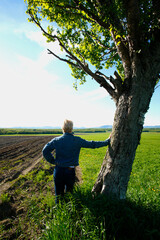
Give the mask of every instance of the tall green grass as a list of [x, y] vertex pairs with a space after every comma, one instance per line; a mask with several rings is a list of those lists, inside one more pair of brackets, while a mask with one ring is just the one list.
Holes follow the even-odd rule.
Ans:
[[[83, 184], [79, 187], [76, 188], [72, 196], [69, 195], [67, 201], [62, 202], [59, 206], [52, 208], [52, 217], [46, 222], [46, 226], [43, 232], [42, 239], [56, 240], [61, 239], [69, 240], [74, 239], [80, 240], [83, 239], [96, 239], [115, 239], [119, 240], [132, 239], [160, 239], [160, 233], [159, 229], [160, 219], [160, 183], [159, 179], [160, 165], [160, 134], [152, 133], [143, 133], [140, 146], [138, 147], [128, 188], [126, 201], [119, 202], [108, 199], [103, 196], [99, 196], [93, 199], [91, 194], [91, 190], [97, 177], [106, 151], [106, 147], [98, 149], [81, 149], [80, 164], [82, 171]], [[103, 140], [107, 138], [106, 134], [90, 134], [83, 137], [88, 140]]]

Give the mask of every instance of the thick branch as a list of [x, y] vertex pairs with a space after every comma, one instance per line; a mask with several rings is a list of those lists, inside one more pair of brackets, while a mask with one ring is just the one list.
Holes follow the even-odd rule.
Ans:
[[93, 78], [99, 83], [101, 87], [104, 87], [111, 96], [115, 102], [117, 104], [119, 97], [117, 93], [105, 79], [104, 76], [102, 77], [97, 74], [92, 74]]
[[116, 78], [111, 77], [113, 76], [108, 77], [102, 73], [98, 71], [96, 71], [96, 75], [97, 74], [104, 77], [104, 78], [108, 80], [112, 83], [114, 87], [116, 92], [117, 92], [117, 96], [119, 99], [119, 97], [122, 93], [123, 89], [122, 80], [119, 74], [115, 71], [114, 74]]
[[129, 43], [130, 51], [133, 52], [133, 49], [135, 51], [139, 49], [138, 46], [139, 46], [140, 34], [139, 24], [140, 18], [139, 5], [139, 1], [137, 0], [123, 0], [124, 4], [124, 7], [126, 11], [128, 27], [129, 41]]
[[110, 78], [111, 83], [116, 87], [119, 94], [120, 96], [123, 90], [123, 84], [122, 80], [120, 76], [117, 72], [117, 71], [114, 72], [115, 78], [111, 77]]
[[123, 65], [126, 78], [129, 78], [130, 74], [131, 64], [130, 59], [129, 52], [128, 48], [124, 45], [122, 40], [121, 37], [117, 37], [116, 33], [117, 35], [117, 32], [113, 29], [112, 28], [111, 33], [112, 37], [115, 43], [117, 50], [118, 53], [122, 61]]

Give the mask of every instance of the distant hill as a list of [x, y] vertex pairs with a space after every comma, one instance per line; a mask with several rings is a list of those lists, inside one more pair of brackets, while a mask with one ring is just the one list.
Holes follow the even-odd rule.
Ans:
[[[56, 129], [61, 129], [61, 127], [59, 126], [42, 126], [40, 127], [33, 126], [29, 127], [17, 127], [7, 128], [10, 129], [47, 129], [45, 130], [49, 129], [47, 130], [53, 129], [58, 130]], [[74, 129], [111, 129], [112, 127], [112, 125], [101, 125], [103, 126], [92, 127], [88, 128], [90, 127], [76, 127], [75, 125]], [[160, 125], [155, 125], [153, 126], [144, 126], [144, 128], [157, 129], [159, 129], [160, 127]], [[6, 128], [0, 127], [0, 129], [8, 129]]]
[[112, 128], [112, 125], [104, 125], [99, 127], [97, 128]]
[[[160, 128], [160, 125], [156, 125], [154, 126], [144, 126], [144, 128]], [[104, 125], [102, 126], [96, 128], [112, 128], [112, 125]]]
[[156, 125], [154, 126], [144, 126], [144, 128], [160, 128], [160, 125]]
[[[144, 128], [160, 128], [160, 125], [156, 125], [154, 126], [144, 126]], [[96, 128], [112, 128], [112, 125], [104, 125], [102, 126]]]

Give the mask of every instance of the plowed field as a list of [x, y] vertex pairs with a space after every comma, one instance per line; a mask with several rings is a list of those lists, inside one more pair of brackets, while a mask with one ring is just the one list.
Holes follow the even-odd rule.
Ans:
[[[0, 239], [7, 240], [38, 239], [42, 232], [44, 227], [45, 227], [43, 223], [39, 226], [31, 221], [32, 217], [32, 208], [36, 206], [37, 208], [37, 214], [44, 214], [45, 218], [45, 211], [51, 211], [46, 202], [48, 201], [48, 195], [52, 200], [52, 204], [54, 204], [54, 193], [53, 172], [54, 166], [46, 162], [42, 157], [42, 150], [45, 144], [53, 138], [53, 135], [47, 136], [39, 136], [0, 136], [0, 211]], [[76, 170], [77, 181], [81, 181], [81, 172], [79, 167]], [[47, 200], [44, 202], [44, 197]]]
[[0, 136], [0, 194], [3, 190], [6, 190], [8, 183], [9, 182], [17, 178], [19, 175], [24, 173], [35, 165], [40, 158], [42, 158], [42, 149], [45, 144], [53, 138], [53, 136]]

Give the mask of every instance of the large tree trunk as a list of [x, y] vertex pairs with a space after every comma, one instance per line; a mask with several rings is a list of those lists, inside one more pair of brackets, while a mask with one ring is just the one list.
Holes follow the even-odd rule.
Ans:
[[125, 199], [129, 179], [132, 169], [132, 165], [134, 160], [137, 147], [139, 143], [144, 121], [144, 116], [148, 109], [149, 105], [154, 89], [153, 79], [146, 79], [147, 75], [145, 76], [139, 75], [139, 77], [134, 77], [130, 79], [132, 83], [131, 88], [127, 90], [120, 96], [115, 114], [114, 122], [112, 132], [112, 136], [111, 143], [108, 149], [104, 160], [97, 180], [93, 188], [92, 192], [97, 193], [102, 193], [110, 196], [114, 196], [119, 199]]

